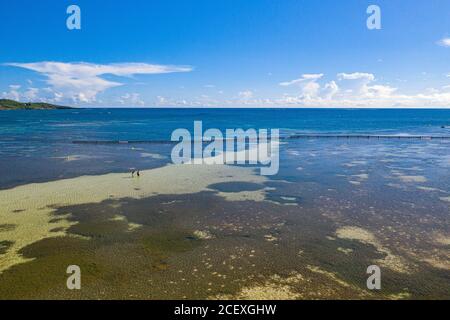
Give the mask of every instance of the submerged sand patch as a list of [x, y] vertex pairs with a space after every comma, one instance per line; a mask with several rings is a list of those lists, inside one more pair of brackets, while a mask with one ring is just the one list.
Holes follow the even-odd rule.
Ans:
[[134, 231], [142, 227], [142, 225], [140, 224], [129, 222], [128, 223], [128, 219], [125, 216], [121, 215], [116, 215], [109, 219], [109, 221], [118, 221], [127, 223], [127, 230], [130, 232]]
[[388, 299], [393, 300], [400, 300], [409, 299], [411, 296], [412, 295], [408, 292], [402, 292], [400, 293], [387, 295]]
[[193, 234], [197, 239], [204, 240], [209, 240], [214, 238], [214, 236], [207, 230], [195, 230], [193, 233]]
[[341, 286], [344, 287], [350, 287], [350, 285], [346, 282], [339, 278], [336, 274], [322, 269], [317, 266], [312, 266], [308, 265], [307, 267], [310, 271], [323, 275], [337, 283]]
[[295, 273], [285, 278], [283, 278], [278, 275], [273, 275], [264, 283], [242, 288], [241, 291], [234, 295], [220, 295], [210, 298], [216, 300], [293, 300], [300, 299], [303, 297], [300, 293], [295, 291], [292, 285], [306, 280], [304, 278], [300, 273]]
[[86, 160], [95, 159], [99, 157], [87, 155], [66, 155], [68, 156], [54, 157], [56, 159], [60, 159], [66, 162], [70, 162], [84, 160]]
[[408, 183], [413, 183], [415, 182], [420, 183], [427, 182], [427, 179], [423, 176], [415, 175], [417, 176], [403, 175], [399, 175], [398, 178], [402, 181]]
[[346, 255], [348, 255], [352, 253], [353, 251], [353, 249], [347, 248], [338, 247], [337, 250], [338, 251], [344, 253]]
[[[241, 300], [293, 300], [301, 298], [301, 295], [292, 291], [290, 287], [286, 285], [278, 285], [269, 283], [263, 286], [259, 286], [244, 288], [237, 297], [240, 301]], [[236, 297], [233, 297], [234, 300]]]
[[367, 173], [362, 173], [360, 174], [352, 175], [352, 177], [354, 177], [360, 180], [366, 180], [370, 177], [369, 176]]
[[443, 233], [437, 233], [434, 238], [435, 242], [440, 245], [449, 246], [450, 244], [450, 236], [442, 234]]
[[[136, 199], [160, 195], [181, 194], [191, 194], [206, 191], [214, 191], [207, 188], [209, 185], [239, 180], [254, 183], [262, 183], [266, 181], [265, 177], [258, 175], [248, 168], [222, 165], [190, 165], [168, 165], [164, 167], [149, 170], [141, 171], [141, 177], [131, 178], [130, 173], [115, 173], [93, 176], [85, 176], [48, 182], [28, 184], [5, 190], [0, 190], [0, 225], [15, 225], [14, 229], [0, 231], [0, 242], [7, 241], [14, 243], [0, 257], [0, 273], [14, 265], [28, 261], [19, 251], [31, 244], [46, 238], [64, 236], [67, 229], [75, 222], [69, 222], [66, 217], [58, 216], [57, 220], [53, 214], [58, 207], [70, 206], [91, 203], [98, 203], [109, 199], [132, 198]], [[246, 200], [261, 201], [265, 199], [265, 190], [247, 191], [235, 193], [217, 193], [225, 199], [233, 201], [240, 200]], [[130, 225], [130, 232], [140, 226]]]
[[391, 170], [391, 174], [400, 180], [405, 183], [424, 183], [428, 181], [426, 177], [421, 175], [406, 175], [402, 172], [398, 170], [394, 169], [395, 170]]
[[352, 167], [360, 166], [362, 165], [366, 165], [367, 163], [367, 161], [363, 160], [355, 160], [353, 161], [352, 161], [348, 163], [343, 164], [343, 166], [351, 168]]
[[432, 192], [437, 191], [442, 191], [436, 188], [423, 186], [417, 186], [417, 189], [424, 191], [428, 191]]
[[[285, 300], [308, 299], [328, 299], [336, 296], [337, 292], [351, 292], [359, 297], [363, 297], [371, 295], [362, 289], [343, 280], [337, 274], [325, 270], [317, 266], [307, 265], [305, 272], [294, 271], [288, 274], [283, 276], [276, 274], [269, 276], [263, 282], [243, 287], [236, 294], [227, 294], [210, 297], [210, 299], [239, 300]], [[334, 284], [330, 286], [330, 281]]]
[[444, 270], [450, 270], [450, 255], [448, 254], [444, 257], [434, 255], [421, 259], [433, 267], [436, 268]]
[[154, 153], [149, 153], [143, 152], [145, 153], [141, 153], [140, 156], [143, 158], [162, 159], [165, 159], [166, 157], [162, 155]]
[[376, 260], [380, 265], [384, 266], [394, 271], [401, 273], [409, 273], [411, 272], [410, 268], [404, 259], [400, 257], [395, 255], [387, 248], [382, 245], [377, 239], [373, 233], [369, 231], [359, 227], [351, 226], [345, 226], [340, 228], [336, 232], [336, 236], [341, 239], [354, 240], [358, 241], [362, 243], [371, 245], [375, 247], [377, 251], [382, 253], [386, 255], [383, 259]]

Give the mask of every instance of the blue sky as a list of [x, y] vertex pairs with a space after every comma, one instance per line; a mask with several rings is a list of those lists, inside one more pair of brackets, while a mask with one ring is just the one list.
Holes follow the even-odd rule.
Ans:
[[[450, 0], [415, 1], [313, 0], [160, 0], [101, 1], [97, 0], [45, 0], [35, 1], [15, 0], [0, 2], [0, 40], [0, 97], [28, 101], [43, 101], [78, 106], [143, 106], [284, 107], [450, 107]], [[66, 8], [73, 3], [81, 7], [81, 30], [68, 30], [66, 26]], [[373, 3], [381, 8], [381, 30], [368, 30], [366, 8]]]

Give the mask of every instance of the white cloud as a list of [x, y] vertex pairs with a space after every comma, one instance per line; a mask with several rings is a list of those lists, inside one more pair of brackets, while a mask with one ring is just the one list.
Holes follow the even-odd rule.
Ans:
[[324, 95], [326, 99], [332, 99], [335, 94], [338, 93], [339, 89], [339, 88], [335, 81], [330, 81], [332, 82], [327, 83], [324, 88]]
[[294, 85], [299, 87], [302, 95], [306, 99], [311, 99], [317, 96], [320, 90], [320, 85], [316, 82], [323, 77], [323, 73], [319, 74], [303, 74], [300, 78], [285, 82], [281, 82], [279, 86], [290, 86]]
[[323, 77], [323, 76], [322, 72], [321, 74], [304, 74], [302, 75], [303, 79], [310, 80], [317, 80]]
[[20, 100], [20, 93], [17, 91], [22, 87], [19, 85], [10, 85], [9, 88], [10, 90], [7, 92], [2, 92], [2, 98], [6, 99], [15, 100], [17, 101]]
[[372, 81], [376, 79], [375, 78], [373, 74], [369, 73], [353, 72], [355, 73], [339, 73], [337, 76], [339, 81], [340, 80], [356, 80], [363, 79], [368, 81]]
[[292, 81], [282, 82], [281, 81], [280, 86], [286, 86], [297, 85], [301, 84], [306, 81], [310, 80], [314, 81], [319, 79], [323, 77], [323, 74], [304, 74], [300, 77], [302, 78], [291, 80]]
[[[247, 95], [247, 99], [242, 97], [246, 94], [242, 94], [238, 97], [229, 99], [219, 100], [208, 99], [204, 96], [200, 96], [189, 100], [181, 99], [163, 98], [159, 101], [159, 105], [164, 106], [193, 107], [217, 107], [221, 108], [234, 107], [250, 107], [254, 108], [263, 107], [273, 107], [294, 108], [298, 107], [325, 108], [434, 108], [438, 107], [445, 108], [450, 108], [450, 86], [445, 86], [438, 90], [427, 90], [422, 93], [410, 94], [403, 94], [398, 92], [398, 89], [382, 84], [377, 84], [367, 83], [364, 91], [358, 93], [353, 91], [342, 88], [344, 80], [340, 80], [336, 79], [322, 85], [317, 82], [319, 89], [311, 90], [317, 94], [305, 94], [303, 89], [297, 94], [285, 94], [280, 97], [258, 98]], [[354, 80], [345, 80], [345, 82], [350, 81], [359, 81], [359, 78]]]
[[313, 81], [309, 81], [311, 82], [307, 82], [302, 88], [302, 94], [306, 97], [310, 98], [312, 97], [316, 97], [318, 94], [320, 89], [320, 85], [317, 82]]
[[[158, 96], [153, 104], [160, 106], [201, 107], [237, 107], [241, 106], [250, 107], [342, 107], [357, 108], [372, 107], [376, 108], [391, 107], [403, 107], [416, 108], [439, 107], [450, 108], [450, 85], [443, 83], [435, 88], [426, 89], [419, 92], [406, 94], [377, 77], [373, 73], [361, 72], [347, 73], [343, 72], [336, 75], [325, 82], [323, 73], [311, 74], [304, 74], [298, 79], [279, 83], [283, 87], [292, 86], [287, 94], [259, 97], [265, 92], [259, 90], [256, 98], [252, 90], [244, 90], [232, 97], [224, 95], [214, 95], [216, 90], [209, 90], [210, 96], [202, 95], [192, 96], [166, 97]], [[153, 74], [173, 72], [187, 72], [193, 69], [189, 67], [163, 66], [134, 63], [126, 64], [101, 65], [82, 63], [39, 62], [26, 64], [8, 64], [38, 72], [47, 77], [48, 87], [38, 88], [29, 83], [30, 87], [22, 87], [17, 84], [13, 84], [4, 92], [0, 92], [0, 97], [17, 100], [32, 101], [40, 101], [52, 103], [65, 103], [69, 101], [102, 104], [97, 98], [97, 94], [105, 90], [124, 84], [117, 80], [103, 79], [103, 75], [130, 76], [137, 74]], [[143, 106], [144, 102], [139, 94], [130, 92], [123, 95], [117, 100], [123, 105], [130, 106]]]
[[306, 82], [308, 86], [302, 86], [297, 94], [285, 94], [280, 97], [258, 98], [243, 93], [236, 99], [214, 100], [205, 101], [202, 97], [187, 101], [184, 99], [182, 104], [179, 100], [173, 100], [165, 101], [164, 105], [200, 107], [204, 106], [215, 107], [282, 107], [341, 108], [434, 108], [439, 107], [446, 108], [450, 108], [450, 86], [445, 86], [440, 89], [426, 90], [420, 93], [410, 94], [400, 94], [398, 89], [385, 84], [376, 84], [368, 79], [375, 79], [375, 76], [363, 76], [359, 77], [353, 76], [344, 78], [352, 78], [344, 80], [336, 75], [336, 79], [323, 84], [314, 81]]
[[[270, 99], [270, 105], [274, 106], [289, 107], [338, 107], [363, 108], [367, 107], [378, 108], [395, 107], [418, 108], [424, 108], [439, 107], [450, 108], [450, 93], [448, 89], [450, 86], [444, 86], [440, 89], [426, 90], [420, 93], [412, 94], [401, 94], [397, 88], [393, 87], [388, 84], [377, 81], [375, 75], [371, 73], [361, 72], [355, 72], [351, 73], [337, 73], [336, 79], [324, 84], [319, 83], [322, 75], [315, 77], [302, 77], [299, 79], [279, 84], [284, 86], [295, 84], [301, 89], [297, 94], [285, 94], [280, 98]], [[264, 106], [265, 100], [260, 100], [254, 103], [261, 103], [257, 106]]]
[[168, 101], [166, 100], [168, 99], [162, 96], [157, 96], [158, 105], [163, 105], [167, 103]]
[[373, 97], [380, 97], [389, 96], [393, 94], [398, 89], [385, 85], [374, 85], [372, 86], [368, 86], [367, 89], [368, 95], [372, 96]]
[[427, 90], [423, 93], [408, 95], [398, 93], [398, 89], [385, 84], [374, 84], [375, 77], [372, 73], [357, 72], [352, 73], [339, 73], [336, 77], [338, 82], [332, 81], [320, 88], [318, 96], [305, 96], [304, 92], [300, 92], [297, 96], [286, 96], [277, 100], [275, 104], [296, 107], [353, 107], [358, 108], [371, 107], [375, 108], [392, 107], [421, 107], [425, 108], [430, 107], [450, 107], [450, 92], [446, 91], [444, 86], [443, 90]]
[[440, 40], [437, 43], [438, 45], [446, 47], [450, 47], [450, 38], [444, 38]]
[[239, 92], [239, 97], [245, 99], [249, 99], [253, 97], [253, 92], [249, 90], [247, 90]]
[[186, 66], [179, 66], [159, 65], [143, 63], [131, 63], [109, 64], [104, 65], [80, 62], [76, 63], [48, 62], [38, 62], [34, 63], [8, 63], [7, 66], [13, 66], [35, 71], [42, 74], [47, 77], [47, 81], [56, 98], [72, 100], [74, 102], [88, 103], [95, 102], [97, 94], [111, 88], [123, 85], [123, 83], [107, 80], [101, 77], [105, 75], [126, 76], [130, 76], [138, 74], [158, 74], [178, 72], [187, 72], [192, 71], [192, 67]]
[[439, 93], [439, 90], [435, 88], [426, 88], [425, 91], [426, 94], [434, 94]]
[[5, 92], [2, 92], [0, 96], [1, 98], [13, 100], [18, 101], [25, 100], [26, 102], [35, 101], [43, 101], [38, 96], [39, 89], [30, 87], [31, 88], [23, 89], [21, 90], [22, 86], [20, 85], [9, 85], [9, 91]]
[[118, 100], [120, 104], [125, 105], [128, 107], [138, 106], [142, 106], [145, 104], [143, 100], [141, 98], [139, 93], [127, 93], [122, 96]]
[[341, 82], [340, 85], [343, 91], [355, 96], [362, 96], [360, 97], [369, 96], [376, 96], [381, 93], [391, 91], [395, 91], [395, 89], [387, 86], [378, 85], [374, 86], [370, 86], [370, 84], [375, 81], [375, 77], [372, 73], [356, 72], [353, 73], [341, 73], [337, 74], [337, 80]]
[[30, 87], [22, 94], [23, 99], [27, 101], [28, 102], [35, 102], [39, 100], [38, 93], [39, 95], [39, 89]]
[[21, 87], [21, 85], [9, 85], [9, 87], [11, 90], [15, 90], [16, 91], [20, 89]]

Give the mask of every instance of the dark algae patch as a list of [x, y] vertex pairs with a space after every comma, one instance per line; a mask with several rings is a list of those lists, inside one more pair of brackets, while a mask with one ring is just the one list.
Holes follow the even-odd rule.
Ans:
[[[331, 219], [320, 215], [315, 206], [294, 207], [265, 202], [242, 201], [238, 202], [225, 201], [210, 191], [189, 195], [157, 196], [144, 199], [131, 199], [109, 200], [96, 204], [87, 204], [57, 209], [54, 219], [71, 214], [70, 220], [77, 223], [70, 227], [66, 236], [42, 240], [23, 249], [21, 253], [31, 261], [10, 268], [0, 275], [0, 296], [4, 299], [38, 298], [85, 299], [174, 299], [193, 298], [202, 299], [218, 297], [235, 298], [254, 297], [308, 299], [339, 298], [387, 298], [391, 295], [407, 292], [407, 297], [445, 297], [448, 293], [448, 273], [420, 265], [420, 272], [411, 276], [383, 269], [383, 292], [369, 292], [365, 287], [367, 266], [386, 256], [370, 244], [333, 237], [338, 226]], [[74, 264], [80, 266], [82, 274], [82, 290], [69, 291], [66, 287], [66, 267]], [[351, 249], [349, 254], [342, 253], [338, 248]]]
[[229, 192], [227, 193], [246, 191], [255, 191], [263, 189], [265, 186], [260, 184], [247, 182], [223, 182], [225, 183], [220, 183], [209, 185], [208, 188], [216, 190], [223, 192]]
[[0, 232], [10, 231], [15, 229], [16, 226], [12, 224], [0, 224]]

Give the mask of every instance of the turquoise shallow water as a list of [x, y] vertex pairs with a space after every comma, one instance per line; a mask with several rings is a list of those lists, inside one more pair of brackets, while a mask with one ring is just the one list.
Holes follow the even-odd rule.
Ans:
[[[217, 128], [223, 131], [235, 128], [280, 129], [282, 137], [300, 134], [325, 134], [420, 135], [450, 136], [450, 110], [399, 110], [387, 109], [372, 110], [335, 109], [111, 109], [36, 110], [8, 111], [0, 112], [0, 189], [31, 182], [50, 180], [87, 174], [95, 174], [128, 170], [134, 167], [149, 168], [167, 163], [172, 146], [161, 142], [169, 141], [173, 130], [184, 127], [193, 133], [194, 121], [203, 121], [203, 130]], [[72, 143], [79, 140], [86, 141], [144, 141], [149, 142], [137, 145], [88, 145]], [[324, 148], [335, 145], [336, 141], [320, 141]]]

